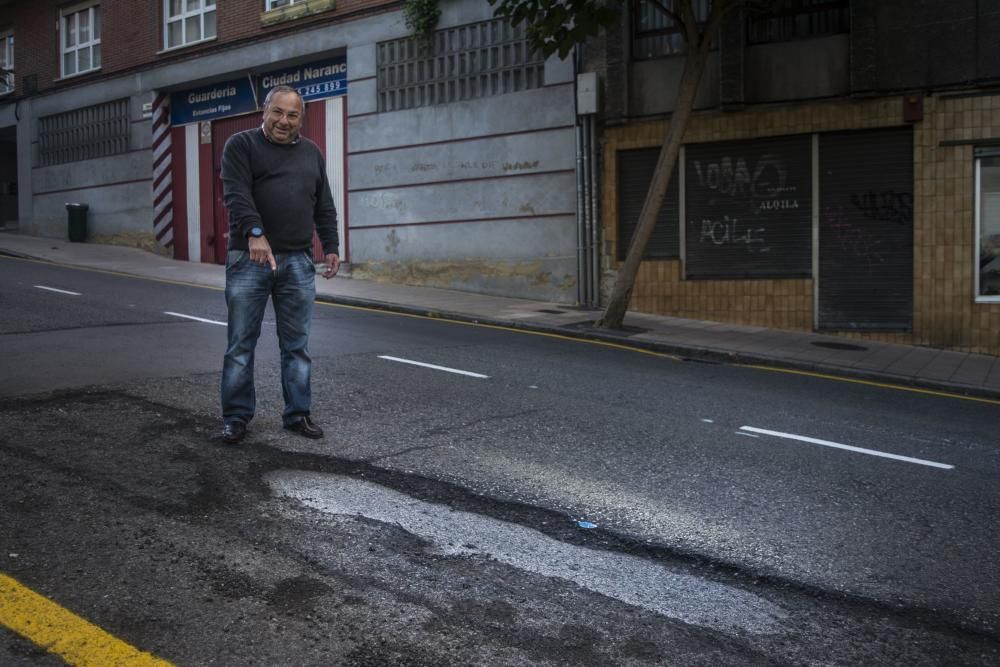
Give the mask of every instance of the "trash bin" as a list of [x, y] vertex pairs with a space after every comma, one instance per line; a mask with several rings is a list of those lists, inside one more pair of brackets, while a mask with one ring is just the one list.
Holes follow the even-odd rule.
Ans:
[[89, 206], [85, 204], [75, 203], [66, 203], [66, 207], [68, 214], [68, 234], [70, 242], [84, 242], [86, 237], [87, 227], [87, 213]]

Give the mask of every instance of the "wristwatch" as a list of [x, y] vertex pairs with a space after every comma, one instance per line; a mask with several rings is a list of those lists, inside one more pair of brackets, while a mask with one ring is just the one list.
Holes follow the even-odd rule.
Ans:
[[261, 237], [264, 235], [264, 231], [260, 226], [255, 226], [250, 229], [248, 233], [248, 237]]

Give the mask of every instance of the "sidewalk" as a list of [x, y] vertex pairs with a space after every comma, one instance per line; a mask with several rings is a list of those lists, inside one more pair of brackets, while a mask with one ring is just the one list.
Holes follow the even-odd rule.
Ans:
[[[321, 301], [491, 324], [609, 342], [663, 352], [694, 360], [764, 365], [1000, 399], [1000, 358], [912, 346], [849, 340], [825, 335], [633, 313], [627, 315], [625, 332], [598, 331], [589, 325], [601, 312], [553, 303], [491, 296], [433, 288], [384, 284], [338, 276], [331, 280], [317, 279], [317, 298]], [[222, 266], [173, 260], [138, 249], [26, 236], [9, 231], [0, 231], [0, 253], [145, 277], [223, 288], [224, 271]]]

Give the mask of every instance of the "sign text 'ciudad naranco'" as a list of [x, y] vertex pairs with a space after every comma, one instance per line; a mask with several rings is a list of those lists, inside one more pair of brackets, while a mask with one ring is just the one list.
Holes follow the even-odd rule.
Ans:
[[338, 56], [309, 63], [249, 76], [178, 92], [171, 94], [170, 123], [175, 126], [247, 113], [258, 110], [270, 89], [280, 85], [287, 85], [295, 88], [307, 102], [347, 94], [347, 65], [345, 56]]

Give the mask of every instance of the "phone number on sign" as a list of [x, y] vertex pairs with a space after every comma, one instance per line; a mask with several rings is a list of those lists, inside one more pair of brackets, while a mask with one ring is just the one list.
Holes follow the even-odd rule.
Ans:
[[303, 97], [310, 97], [320, 95], [335, 93], [345, 89], [345, 81], [331, 81], [313, 85], [303, 86], [297, 89]]

